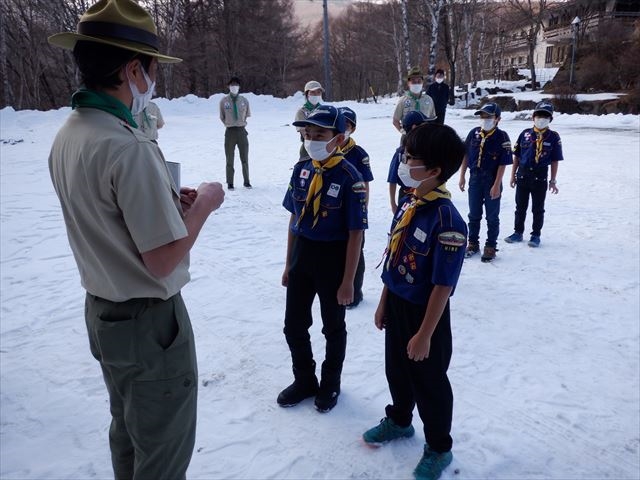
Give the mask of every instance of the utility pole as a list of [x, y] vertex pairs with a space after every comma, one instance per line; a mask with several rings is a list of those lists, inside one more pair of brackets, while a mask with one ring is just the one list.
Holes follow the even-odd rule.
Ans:
[[572, 87], [573, 85], [574, 69], [577, 38], [579, 27], [580, 21], [580, 17], [576, 16], [571, 23], [571, 29], [573, 36], [573, 42], [571, 64], [569, 86]]
[[329, 50], [329, 28], [328, 9], [327, 0], [323, 0], [323, 25], [324, 37], [323, 41], [324, 47], [324, 72], [325, 94], [325, 100], [332, 101], [332, 91], [331, 70]]

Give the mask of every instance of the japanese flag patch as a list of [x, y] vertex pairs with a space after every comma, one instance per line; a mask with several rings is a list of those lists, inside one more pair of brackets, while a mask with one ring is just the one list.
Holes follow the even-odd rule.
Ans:
[[310, 174], [310, 171], [306, 169], [302, 169], [300, 173], [300, 178], [308, 179]]

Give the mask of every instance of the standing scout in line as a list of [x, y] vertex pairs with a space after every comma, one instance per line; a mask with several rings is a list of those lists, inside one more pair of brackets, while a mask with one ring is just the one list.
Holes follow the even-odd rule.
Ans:
[[134, 119], [137, 124], [139, 129], [143, 132], [153, 141], [157, 144], [158, 134], [158, 130], [162, 128], [165, 123], [159, 107], [151, 100], [146, 108], [134, 116]]
[[56, 136], [49, 158], [50, 175], [61, 205], [70, 245], [86, 292], [85, 319], [91, 352], [102, 368], [112, 418], [109, 433], [112, 465], [116, 479], [184, 479], [195, 443], [198, 377], [195, 345], [191, 322], [180, 292], [189, 280], [189, 253], [209, 215], [223, 203], [224, 192], [220, 183], [202, 183], [197, 190], [179, 187], [172, 180], [159, 147], [137, 128], [133, 116], [148, 106], [158, 73], [158, 62], [175, 63], [182, 60], [159, 54], [156, 26], [148, 12], [131, 0], [99, 0], [82, 15], [75, 33], [60, 33], [48, 38], [51, 44], [72, 50], [84, 86], [72, 95], [72, 112]]
[[533, 113], [533, 128], [526, 129], [520, 134], [514, 147], [513, 158], [513, 164], [510, 183], [511, 187], [516, 187], [515, 199], [516, 203], [514, 226], [514, 233], [504, 240], [508, 243], [522, 242], [527, 210], [531, 197], [533, 221], [530, 239], [528, 243], [530, 247], [539, 247], [540, 243], [541, 230], [544, 222], [544, 207], [547, 189], [554, 194], [558, 194], [557, 182], [558, 162], [563, 160], [562, 146], [559, 134], [547, 128], [553, 119], [553, 105], [545, 100], [537, 104]]
[[248, 133], [246, 129], [247, 119], [251, 114], [248, 100], [243, 96], [239, 95], [240, 87], [240, 79], [237, 77], [233, 77], [228, 81], [229, 94], [221, 99], [220, 104], [220, 120], [226, 126], [225, 134], [226, 178], [228, 189], [233, 191], [234, 187], [234, 163], [235, 147], [238, 147], [239, 154], [242, 167], [243, 183], [244, 187], [248, 188], [252, 188], [249, 177], [248, 150], [249, 152]]
[[397, 130], [404, 135], [408, 133], [402, 129], [402, 120], [408, 112], [415, 110], [423, 113], [428, 118], [436, 118], [434, 103], [430, 96], [423, 92], [424, 85], [422, 71], [417, 67], [412, 67], [407, 75], [407, 86], [408, 90], [404, 94], [399, 100], [393, 114], [392, 123]]
[[453, 295], [463, 263], [467, 229], [465, 223], [451, 201], [445, 183], [458, 169], [464, 155], [464, 144], [453, 129], [445, 125], [428, 124], [417, 127], [407, 134], [404, 161], [399, 166], [399, 175], [406, 185], [415, 189], [413, 195], [407, 197], [394, 216], [382, 276], [384, 286], [374, 318], [376, 327], [385, 330], [385, 367], [392, 403], [386, 407], [386, 416], [380, 423], [363, 434], [365, 443], [376, 446], [395, 439], [413, 436], [412, 412], [416, 404], [423, 424], [426, 442], [422, 456], [414, 471], [414, 477], [419, 480], [436, 480], [452, 460], [452, 444], [451, 431], [453, 395], [447, 372], [452, 352], [449, 297]]
[[[284, 334], [291, 353], [295, 381], [278, 395], [277, 402], [282, 407], [294, 406], [306, 398], [315, 396], [315, 408], [321, 412], [327, 412], [336, 405], [340, 391], [341, 375], [346, 349], [347, 334], [345, 320], [345, 307], [354, 301], [354, 279], [362, 242], [363, 232], [367, 227], [367, 213], [364, 183], [356, 168], [345, 160], [338, 147], [344, 139], [345, 117], [333, 106], [320, 106], [305, 120], [294, 122], [295, 126], [305, 127], [305, 146], [312, 159], [295, 164], [283, 205], [291, 214], [289, 223], [286, 262], [281, 284], [287, 288]], [[321, 370], [321, 381], [318, 385], [309, 332], [312, 322], [312, 306], [316, 294], [319, 298], [323, 328], [322, 332], [326, 340], [326, 351]]]
[[[299, 122], [307, 119], [311, 114], [322, 102], [322, 96], [324, 89], [319, 82], [313, 80], [307, 82], [304, 87], [304, 92], [305, 102], [301, 108], [296, 113], [294, 120], [294, 122]], [[300, 135], [300, 140], [302, 143], [299, 153], [299, 161], [306, 160], [310, 158], [304, 146], [304, 127], [299, 126], [295, 128]]]
[[497, 127], [501, 117], [501, 109], [496, 103], [487, 103], [474, 113], [480, 116], [481, 125], [471, 130], [465, 140], [466, 154], [460, 169], [459, 189], [465, 191], [465, 174], [468, 166], [470, 173], [468, 191], [469, 213], [468, 217], [469, 239], [465, 257], [471, 257], [479, 252], [479, 237], [483, 206], [485, 210], [487, 225], [487, 238], [481, 258], [482, 262], [491, 262], [496, 256], [497, 239], [499, 234], [499, 221], [500, 203], [502, 191], [502, 180], [506, 166], [512, 164], [511, 144], [508, 134]]
[[[360, 173], [365, 184], [365, 193], [367, 207], [369, 199], [369, 182], [374, 179], [371, 169], [369, 155], [359, 144], [358, 146], [352, 136], [356, 129], [357, 119], [356, 113], [350, 107], [342, 107], [338, 109], [344, 115], [346, 123], [345, 139], [340, 146], [340, 148], [346, 160], [352, 164]], [[362, 290], [365, 268], [365, 260], [363, 251], [365, 240], [363, 231], [363, 238], [362, 245], [354, 282], [354, 301], [346, 307], [349, 309], [357, 307], [363, 299], [363, 294]]]

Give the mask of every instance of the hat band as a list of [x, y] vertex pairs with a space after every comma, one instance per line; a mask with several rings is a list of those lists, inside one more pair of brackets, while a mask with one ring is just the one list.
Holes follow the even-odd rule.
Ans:
[[158, 36], [145, 30], [134, 27], [108, 22], [85, 21], [78, 24], [78, 33], [89, 36], [101, 36], [130, 41], [146, 45], [158, 51]]

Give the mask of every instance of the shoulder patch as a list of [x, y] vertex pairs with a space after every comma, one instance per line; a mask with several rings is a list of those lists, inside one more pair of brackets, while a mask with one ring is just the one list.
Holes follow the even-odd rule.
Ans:
[[366, 191], [366, 187], [365, 182], [360, 181], [355, 183], [354, 183], [352, 187], [352, 191], [355, 193], [365, 193]]
[[462, 233], [454, 231], [449, 231], [438, 234], [438, 242], [444, 245], [458, 247], [462, 247], [466, 242], [466, 237]]

